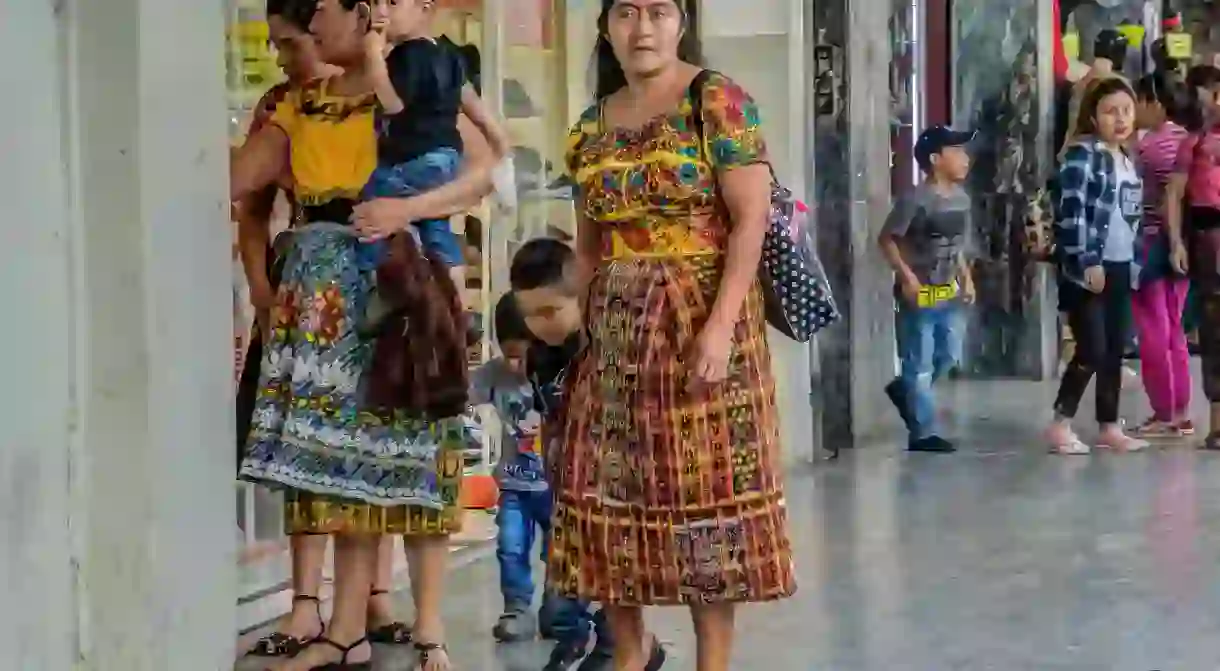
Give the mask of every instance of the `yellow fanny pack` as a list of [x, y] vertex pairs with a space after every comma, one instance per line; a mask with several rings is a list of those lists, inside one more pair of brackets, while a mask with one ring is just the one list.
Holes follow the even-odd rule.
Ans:
[[916, 305], [920, 308], [932, 308], [957, 298], [959, 291], [958, 284], [955, 282], [947, 285], [926, 285], [922, 286], [919, 292]]

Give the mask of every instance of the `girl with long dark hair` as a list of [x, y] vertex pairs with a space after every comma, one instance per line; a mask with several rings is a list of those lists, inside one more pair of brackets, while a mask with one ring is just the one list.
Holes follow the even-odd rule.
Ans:
[[1186, 253], [1179, 221], [1167, 219], [1167, 186], [1175, 170], [1179, 147], [1190, 134], [1182, 124], [1190, 116], [1191, 98], [1185, 87], [1170, 73], [1155, 73], [1136, 81], [1137, 124], [1146, 133], [1138, 140], [1135, 159], [1143, 181], [1142, 257], [1138, 288], [1133, 295], [1133, 314], [1138, 334], [1141, 374], [1153, 415], [1135, 430], [1144, 437], [1173, 437], [1192, 434], [1194, 430], [1189, 415], [1192, 382], [1190, 375], [1189, 351], [1182, 319], [1189, 289]]
[[597, 100], [570, 131], [567, 166], [578, 189], [577, 253], [590, 277], [586, 314], [588, 346], [573, 364], [555, 493], [556, 507], [549, 561], [549, 582], [560, 593], [602, 603], [615, 640], [615, 669], [655, 668], [661, 657], [649, 654], [641, 609], [654, 604], [689, 607], [697, 634], [697, 670], [726, 671], [730, 666], [736, 604], [785, 598], [795, 590], [779, 463], [779, 421], [757, 273], [770, 205], [771, 181], [758, 107], [745, 91], [726, 76], [700, 68], [695, 3], [670, 0], [603, 0], [595, 55]]
[[1059, 391], [1054, 405], [1055, 419], [1046, 432], [1053, 451], [1062, 454], [1088, 454], [1092, 449], [1078, 438], [1070, 425], [1089, 382], [1096, 376], [1096, 420], [1100, 426], [1097, 446], [1122, 453], [1143, 449], [1147, 442], [1124, 434], [1119, 418], [1123, 354], [1127, 339], [1131, 292], [1138, 277], [1141, 254], [1139, 229], [1143, 208], [1141, 179], [1125, 148], [1135, 131], [1135, 93], [1123, 78], [1110, 78], [1093, 83], [1083, 99], [1076, 128], [1059, 171], [1059, 205], [1054, 230], [1058, 259], [1060, 310], [1067, 313], [1077, 348], [1061, 379]]

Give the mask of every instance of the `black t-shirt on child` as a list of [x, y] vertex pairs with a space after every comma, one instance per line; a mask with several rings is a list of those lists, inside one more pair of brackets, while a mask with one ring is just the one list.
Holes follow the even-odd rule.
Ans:
[[466, 80], [462, 59], [456, 50], [427, 38], [415, 38], [396, 44], [387, 57], [387, 67], [390, 79], [404, 106], [402, 113], [386, 117], [379, 136], [378, 155], [380, 164], [401, 164], [431, 151], [446, 148], [462, 151], [462, 141], [456, 124], [461, 104], [461, 93]]

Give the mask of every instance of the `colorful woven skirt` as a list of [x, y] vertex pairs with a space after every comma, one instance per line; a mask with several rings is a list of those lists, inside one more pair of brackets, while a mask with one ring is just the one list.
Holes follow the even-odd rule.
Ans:
[[463, 471], [464, 426], [460, 418], [427, 421], [404, 410], [383, 412], [367, 408], [361, 400], [373, 347], [355, 332], [359, 317], [364, 315], [373, 285], [373, 270], [361, 261], [358, 240], [339, 224], [313, 224], [299, 230], [285, 263], [273, 318], [274, 329], [263, 353], [257, 398], [240, 476], [244, 479], [285, 489], [287, 532], [357, 532], [411, 534], [440, 534], [453, 532], [461, 525], [457, 507]]
[[764, 601], [792, 595], [795, 585], [779, 462], [778, 416], [759, 287], [751, 289], [735, 332], [728, 380], [711, 389], [690, 390], [688, 365], [697, 334], [706, 319], [719, 282], [718, 255], [634, 258], [606, 262], [592, 284], [588, 313], [590, 343], [571, 373], [562, 457], [554, 485], [556, 500], [548, 574], [552, 587], [565, 594], [606, 603], [631, 606]]

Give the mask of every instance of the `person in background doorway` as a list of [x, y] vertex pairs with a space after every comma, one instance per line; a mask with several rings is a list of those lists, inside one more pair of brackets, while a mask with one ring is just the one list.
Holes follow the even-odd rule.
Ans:
[[1124, 79], [1115, 77], [1094, 83], [1083, 100], [1075, 131], [1059, 172], [1059, 203], [1054, 230], [1058, 264], [1060, 309], [1066, 313], [1076, 341], [1075, 355], [1064, 371], [1054, 406], [1055, 418], [1045, 434], [1053, 452], [1061, 454], [1088, 454], [1092, 449], [1075, 434], [1071, 424], [1087, 386], [1096, 374], [1096, 419], [1101, 427], [1097, 446], [1124, 453], [1143, 449], [1148, 443], [1124, 433], [1119, 418], [1123, 355], [1127, 337], [1132, 288], [1139, 274], [1140, 247], [1139, 228], [1143, 210], [1141, 180], [1125, 148], [1135, 131], [1135, 93]]
[[961, 303], [972, 304], [976, 295], [967, 255], [972, 234], [971, 199], [962, 185], [968, 174], [970, 162], [966, 147], [974, 135], [935, 125], [922, 133], [915, 147], [915, 156], [927, 179], [899, 200], [891, 212], [878, 239], [881, 251], [894, 270], [896, 283], [898, 347], [902, 373], [886, 386], [886, 393], [899, 411], [909, 433], [909, 451], [948, 453], [956, 450], [941, 434], [936, 424], [936, 406], [932, 385], [960, 362], [962, 343]]
[[1189, 415], [1192, 383], [1188, 348], [1182, 318], [1189, 288], [1186, 251], [1179, 222], [1165, 217], [1167, 186], [1175, 170], [1179, 149], [1189, 133], [1180, 122], [1189, 114], [1191, 95], [1172, 73], [1160, 72], [1143, 77], [1136, 84], [1137, 104], [1136, 123], [1145, 133], [1138, 141], [1135, 159], [1143, 184], [1142, 257], [1138, 288], [1133, 295], [1133, 312], [1138, 334], [1141, 373], [1153, 415], [1136, 429], [1136, 434], [1147, 438], [1191, 435], [1195, 431]]
[[1220, 450], [1220, 268], [1217, 261], [1220, 256], [1220, 69], [1209, 66], [1193, 67], [1187, 84], [1195, 96], [1195, 131], [1181, 143], [1173, 176], [1170, 180], [1167, 195], [1169, 225], [1186, 232], [1189, 261], [1189, 272], [1198, 310], [1198, 336], [1202, 365], [1203, 389], [1210, 405], [1209, 428], [1203, 447], [1210, 450]]

